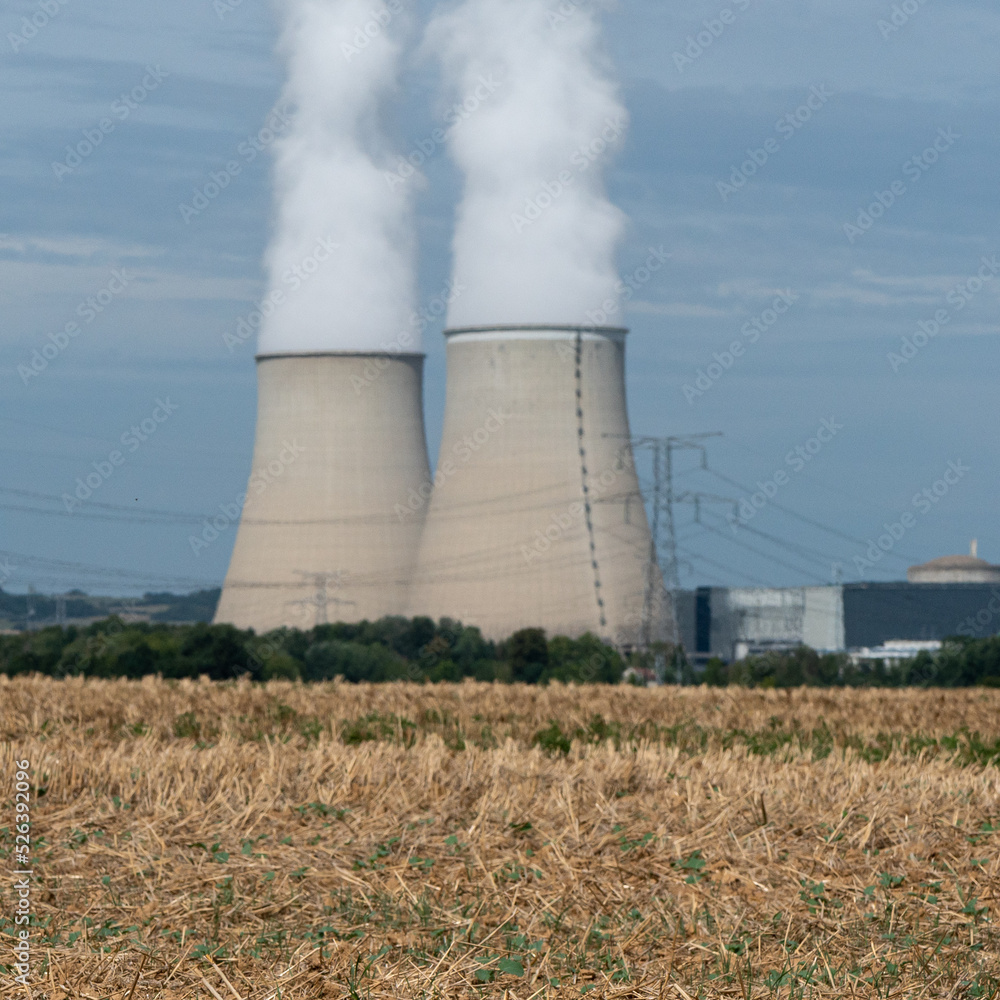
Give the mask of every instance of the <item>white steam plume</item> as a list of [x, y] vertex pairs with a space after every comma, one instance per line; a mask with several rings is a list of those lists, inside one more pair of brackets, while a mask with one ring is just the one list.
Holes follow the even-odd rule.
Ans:
[[454, 279], [466, 291], [454, 301], [448, 317], [450, 327], [530, 323], [581, 324], [608, 299], [617, 301], [615, 251], [624, 231], [625, 217], [606, 197], [603, 174], [609, 150], [621, 144], [628, 118], [601, 52], [599, 26], [593, 12], [577, 4], [568, 14], [557, 14], [552, 0], [463, 0], [458, 7], [436, 17], [428, 29], [426, 45], [440, 57], [449, 86], [462, 95], [485, 83], [497, 88], [495, 94], [449, 135], [450, 152], [466, 177], [454, 240]]
[[372, 0], [275, 0], [284, 24], [279, 49], [287, 61], [288, 75], [282, 98], [294, 117], [287, 133], [275, 143], [275, 231], [265, 258], [270, 280], [269, 299], [280, 303], [262, 325], [259, 346], [261, 353], [337, 350], [358, 351], [399, 350], [400, 334], [410, 334], [404, 350], [419, 350], [419, 338], [411, 320], [415, 296], [413, 224], [408, 185], [388, 186], [383, 171], [391, 167], [391, 153], [379, 123], [382, 105], [395, 88], [400, 49], [401, 0], [373, 6]]

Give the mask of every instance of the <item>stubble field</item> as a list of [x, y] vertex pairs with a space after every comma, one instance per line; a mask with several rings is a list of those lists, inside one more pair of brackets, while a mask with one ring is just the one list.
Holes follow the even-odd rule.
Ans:
[[[1000, 691], [788, 691], [460, 685], [313, 686], [62, 680], [0, 677], [0, 738], [5, 762], [0, 804], [0, 997], [147, 998], [490, 997], [997, 997], [1000, 986], [996, 919], [1000, 806]], [[13, 980], [14, 760], [31, 761], [33, 793], [30, 991]]]

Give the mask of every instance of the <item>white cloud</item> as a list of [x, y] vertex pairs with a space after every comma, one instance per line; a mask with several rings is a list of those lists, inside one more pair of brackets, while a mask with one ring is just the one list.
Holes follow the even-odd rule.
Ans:
[[0, 233], [0, 253], [9, 252], [24, 257], [47, 255], [81, 259], [101, 257], [111, 260], [131, 259], [158, 256], [165, 253], [165, 248], [128, 244], [122, 244], [100, 238], [79, 236], [51, 237]]
[[645, 301], [636, 301], [629, 304], [628, 310], [632, 312], [649, 315], [691, 318], [724, 318], [738, 315], [737, 310], [727, 310], [696, 303], [673, 302], [669, 303], [657, 303]]
[[200, 301], [251, 302], [261, 295], [262, 281], [247, 277], [205, 276], [145, 267], [130, 266], [129, 259], [120, 259], [107, 264], [88, 266], [0, 260], [0, 302], [23, 306], [40, 297], [92, 295], [106, 286], [113, 268], [125, 268], [130, 278], [128, 289], [122, 298], [150, 301]]
[[810, 294], [815, 301], [826, 303], [844, 302], [859, 306], [896, 307], [904, 305], [919, 304], [931, 305], [940, 301], [940, 295], [895, 295], [880, 290], [842, 283], [834, 283], [814, 288]]
[[780, 288], [762, 283], [755, 279], [738, 279], [730, 281], [721, 282], [716, 285], [715, 292], [721, 298], [735, 297], [745, 299], [759, 300], [772, 299], [781, 292], [786, 291], [788, 287]]

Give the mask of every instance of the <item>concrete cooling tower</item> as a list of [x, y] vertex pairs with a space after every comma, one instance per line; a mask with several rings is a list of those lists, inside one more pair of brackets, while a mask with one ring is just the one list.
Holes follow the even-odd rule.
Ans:
[[306, 354], [271, 354], [258, 356], [258, 416], [253, 467], [230, 565], [215, 620], [262, 632], [283, 626], [307, 629], [325, 622], [370, 620], [405, 611], [423, 523], [422, 510], [401, 518], [395, 507], [430, 480], [422, 407], [423, 354], [319, 352]]
[[650, 569], [651, 535], [633, 462], [624, 383], [625, 329], [536, 326], [454, 329], [447, 332], [447, 393], [443, 439], [413, 587], [410, 613], [452, 617], [479, 626], [487, 637], [502, 640], [520, 628], [541, 626], [551, 634], [580, 635], [589, 631], [623, 645], [640, 643], [646, 622], [651, 639], [667, 638], [669, 607], [659, 569]]

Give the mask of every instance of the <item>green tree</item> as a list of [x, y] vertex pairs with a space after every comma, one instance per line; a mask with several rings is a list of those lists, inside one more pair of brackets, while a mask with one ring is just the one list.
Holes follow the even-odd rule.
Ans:
[[538, 683], [549, 662], [549, 650], [545, 630], [538, 628], [527, 628], [514, 633], [502, 646], [501, 656], [510, 666], [512, 677], [515, 682]]

